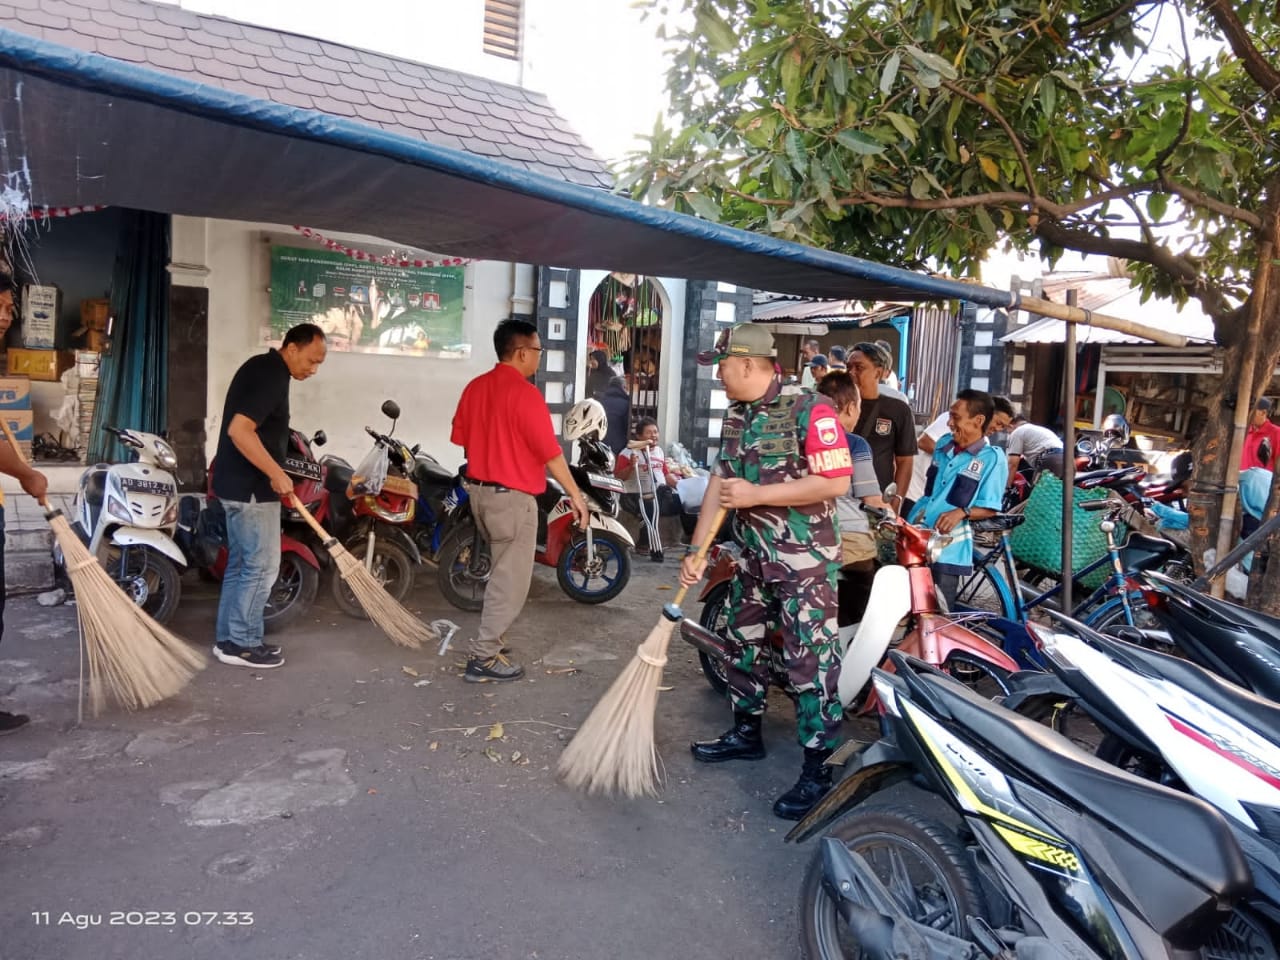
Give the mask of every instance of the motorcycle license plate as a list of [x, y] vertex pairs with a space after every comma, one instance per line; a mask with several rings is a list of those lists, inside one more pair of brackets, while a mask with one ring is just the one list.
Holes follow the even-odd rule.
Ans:
[[173, 495], [174, 489], [172, 485], [164, 481], [124, 477], [121, 481], [122, 490], [161, 496]]
[[321, 480], [321, 469], [319, 464], [315, 462], [291, 457], [284, 459], [283, 468], [287, 474], [306, 479], [317, 481]]

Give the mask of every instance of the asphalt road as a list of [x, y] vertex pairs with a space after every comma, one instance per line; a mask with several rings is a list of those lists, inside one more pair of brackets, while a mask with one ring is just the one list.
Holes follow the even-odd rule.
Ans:
[[[367, 623], [344, 618], [322, 590], [315, 616], [279, 637], [288, 658], [283, 669], [261, 672], [212, 663], [181, 696], [144, 713], [107, 712], [75, 726], [78, 665], [74, 607], [41, 608], [31, 599], [11, 600], [0, 658], [0, 706], [32, 713], [33, 725], [0, 741], [0, 960], [73, 960], [242, 957], [266, 960], [367, 957], [419, 960], [659, 958], [776, 958], [796, 956], [795, 910], [801, 873], [813, 847], [783, 844], [787, 824], [771, 816], [771, 801], [794, 781], [801, 760], [790, 703], [778, 696], [771, 705], [766, 761], [694, 768], [688, 740], [718, 734], [730, 720], [726, 703], [707, 688], [690, 647], [672, 653], [659, 706], [658, 735], [668, 781], [660, 800], [622, 801], [586, 798], [557, 783], [553, 768], [566, 740], [652, 627], [675, 579], [675, 565], [638, 560], [632, 584], [620, 598], [600, 608], [576, 604], [560, 593], [551, 571], [539, 567], [526, 615], [511, 635], [528, 677], [515, 685], [471, 685], [460, 682], [461, 653], [399, 650]], [[210, 645], [217, 594], [189, 576], [177, 629], [202, 648]], [[410, 604], [426, 618], [452, 617], [469, 637], [479, 617], [449, 608], [429, 581], [416, 588]]]

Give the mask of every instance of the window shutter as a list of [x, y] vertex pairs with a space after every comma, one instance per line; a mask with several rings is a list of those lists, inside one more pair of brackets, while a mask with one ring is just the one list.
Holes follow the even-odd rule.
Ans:
[[485, 0], [483, 49], [486, 54], [514, 60], [520, 60], [521, 14], [524, 0]]

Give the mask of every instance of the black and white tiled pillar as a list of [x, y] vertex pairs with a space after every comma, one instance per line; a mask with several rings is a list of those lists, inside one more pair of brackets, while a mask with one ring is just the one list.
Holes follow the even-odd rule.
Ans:
[[699, 352], [713, 348], [721, 332], [735, 323], [750, 322], [752, 310], [752, 290], [714, 281], [687, 281], [685, 304], [684, 347], [681, 366], [679, 432], [681, 441], [699, 463], [709, 465], [718, 453], [721, 422], [729, 402], [712, 367], [699, 366], [696, 359]]
[[578, 366], [578, 304], [580, 292], [580, 276], [579, 271], [539, 266], [537, 270], [536, 323], [544, 348], [542, 363], [535, 379], [546, 400], [557, 436], [561, 433], [563, 416], [577, 399], [574, 395]]

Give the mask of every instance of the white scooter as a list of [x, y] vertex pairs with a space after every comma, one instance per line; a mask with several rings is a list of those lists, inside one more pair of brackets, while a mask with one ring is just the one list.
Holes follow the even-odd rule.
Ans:
[[[163, 623], [172, 617], [180, 598], [180, 572], [187, 562], [173, 537], [177, 525], [179, 504], [176, 482], [172, 473], [178, 462], [172, 447], [160, 437], [144, 432], [106, 427], [107, 431], [135, 452], [136, 460], [130, 463], [92, 465], [82, 474], [72, 510], [74, 517], [71, 526], [121, 588], [156, 621]], [[63, 554], [55, 542], [53, 555], [59, 582], [69, 586]]]

